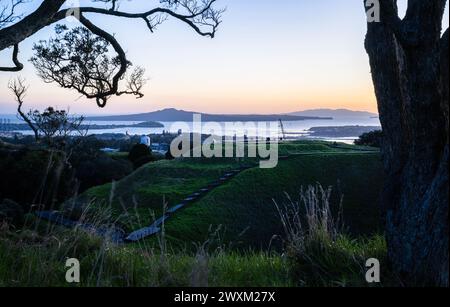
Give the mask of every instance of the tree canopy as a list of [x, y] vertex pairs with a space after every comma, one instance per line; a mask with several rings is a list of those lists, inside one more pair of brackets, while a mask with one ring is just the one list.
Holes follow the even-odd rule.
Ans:
[[[55, 24], [55, 36], [39, 42], [35, 44], [33, 49], [35, 53], [31, 61], [36, 68], [40, 77], [46, 82], [54, 82], [64, 88], [72, 89], [90, 99], [94, 99], [99, 107], [105, 107], [110, 96], [129, 94], [140, 98], [144, 96], [141, 90], [145, 82], [145, 70], [140, 67], [129, 69], [132, 65], [128, 59], [123, 48], [111, 32], [95, 25], [92, 21], [96, 15], [105, 15], [119, 18], [140, 19], [151, 33], [168, 18], [173, 18], [185, 24], [201, 36], [214, 38], [221, 21], [222, 14], [225, 10], [215, 7], [217, 0], [161, 0], [152, 2], [160, 5], [140, 12], [130, 12], [121, 9], [121, 0], [89, 0], [87, 6], [70, 7], [66, 6], [74, 1], [66, 0], [42, 0], [40, 5], [33, 11], [25, 15], [19, 13], [19, 9], [35, 0], [0, 0], [0, 51], [12, 47], [11, 60], [13, 65], [6, 67], [0, 67], [0, 71], [18, 72], [23, 69], [24, 65], [19, 57], [20, 44], [27, 38], [34, 35], [43, 28]], [[76, 18], [80, 25], [73, 28], [58, 24], [67, 18]]]

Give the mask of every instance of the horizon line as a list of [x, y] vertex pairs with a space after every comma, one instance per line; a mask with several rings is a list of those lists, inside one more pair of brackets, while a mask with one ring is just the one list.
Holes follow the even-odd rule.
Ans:
[[[95, 116], [99, 117], [116, 116], [122, 116], [142, 114], [159, 112], [169, 110], [173, 110], [181, 112], [195, 113], [197, 114], [220, 115], [252, 115], [256, 116], [285, 115], [292, 115], [292, 113], [304, 112], [315, 111], [326, 111], [324, 110], [333, 111], [341, 111], [360, 112], [364, 112], [379, 115], [379, 113], [368, 110], [353, 109], [345, 108], [326, 108], [328, 107], [312, 108], [287, 112], [275, 113], [218, 113], [214, 113], [199, 111], [187, 110], [174, 107], [166, 107], [168, 108], [159, 109], [144, 111], [137, 111], [133, 113], [80, 113], [86, 116]], [[2, 115], [7, 115], [12, 116], [17, 115], [17, 110], [16, 113], [0, 113]], [[74, 114], [79, 114], [78, 112]]]

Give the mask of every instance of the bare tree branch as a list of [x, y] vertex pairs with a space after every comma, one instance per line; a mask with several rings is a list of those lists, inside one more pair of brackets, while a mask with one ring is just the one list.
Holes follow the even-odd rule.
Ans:
[[7, 25], [15, 22], [21, 18], [22, 16], [21, 14], [17, 14], [16, 11], [19, 6], [27, 2], [30, 2], [27, 0], [3, 0], [0, 4], [0, 29], [4, 28]]
[[[122, 18], [137, 19], [143, 20], [148, 29], [152, 32], [161, 24], [170, 17], [180, 20], [189, 26], [200, 35], [213, 38], [217, 31], [224, 9], [214, 9], [215, 0], [159, 0], [161, 6], [144, 12], [136, 13], [125, 12], [120, 10], [118, 0], [92, 0], [93, 3], [100, 3], [109, 4], [110, 8], [90, 7], [81, 7], [61, 9], [66, 0], [44, 0], [40, 7], [34, 12], [9, 27], [0, 30], [0, 50], [14, 45], [13, 57], [14, 67], [0, 67], [0, 71], [16, 71], [21, 70], [23, 66], [18, 59], [18, 44], [44, 27], [62, 20], [70, 16], [76, 17], [85, 28], [112, 46], [117, 54], [116, 58], [107, 60], [99, 54], [109, 65], [104, 65], [107, 69], [100, 68], [100, 63], [96, 63], [94, 58], [89, 68], [74, 56], [67, 58], [64, 50], [70, 47], [58, 45], [58, 40], [52, 39], [34, 46], [38, 54], [31, 59], [37, 68], [40, 76], [47, 82], [56, 82], [64, 88], [75, 89], [89, 99], [95, 99], [99, 107], [105, 107], [109, 97], [115, 95], [132, 94], [140, 98], [144, 97], [141, 91], [146, 81], [143, 68], [138, 68], [127, 77], [126, 73], [130, 64], [123, 49], [114, 36], [91, 22], [86, 16], [91, 14], [104, 15]], [[119, 90], [120, 81], [126, 79], [126, 90]], [[69, 68], [64, 62], [72, 62]], [[55, 44], [55, 48], [51, 48], [51, 44]], [[26, 0], [14, 0], [22, 2]], [[71, 65], [77, 61], [77, 65]], [[43, 46], [45, 42], [48, 46]]]
[[[81, 15], [84, 13], [89, 13], [136, 19], [142, 19], [147, 25], [151, 32], [156, 26], [166, 19], [160, 15], [170, 16], [187, 24], [192, 28], [200, 35], [205, 36], [214, 37], [221, 22], [221, 17], [225, 10], [221, 9], [216, 10], [212, 7], [218, 0], [203, 0], [199, 1], [193, 0], [159, 0], [165, 6], [156, 8], [140, 13], [131, 13], [115, 10], [117, 9], [106, 9], [94, 7], [87, 7], [71, 8], [70, 10], [78, 11]], [[52, 22], [57, 22], [67, 17], [69, 9], [59, 11], [55, 16]], [[110, 2], [107, 0], [97, 0], [97, 2]]]
[[18, 110], [17, 108], [18, 113], [22, 119], [26, 122], [33, 131], [35, 136], [35, 140], [38, 141], [39, 139], [39, 134], [38, 129], [32, 122], [26, 114], [22, 111], [22, 107], [24, 103], [24, 99], [26, 95], [28, 88], [26, 84], [24, 79], [20, 77], [9, 82], [8, 88], [11, 90], [15, 97], [16, 101], [18, 104]]
[[40, 7], [32, 13], [13, 25], [0, 30], [0, 50], [10, 47], [33, 35], [38, 31], [47, 26], [62, 20], [70, 16], [73, 16], [73, 12], [79, 12], [80, 15], [84, 13], [89, 13], [136, 19], [142, 19], [151, 31], [158, 24], [165, 20], [165, 17], [157, 17], [161, 15], [169, 16], [179, 20], [187, 24], [199, 34], [203, 36], [214, 37], [219, 26], [224, 9], [216, 9], [213, 7], [217, 0], [159, 0], [163, 7], [159, 7], [140, 13], [129, 13], [118, 10], [118, 1], [114, 0], [92, 0], [95, 2], [111, 3], [112, 5], [110, 9], [94, 7], [81, 7], [77, 8], [61, 9], [66, 0], [44, 0]]
[[13, 62], [15, 66], [13, 67], [0, 67], [0, 71], [12, 72], [16, 72], [21, 71], [24, 67], [24, 65], [20, 62], [18, 58], [19, 50], [19, 45], [17, 44], [15, 44], [13, 48], [12, 59]]
[[142, 94], [142, 89], [144, 85], [145, 85], [147, 80], [145, 77], [145, 71], [146, 70], [141, 67], [136, 67], [134, 71], [127, 77], [126, 90], [124, 91], [119, 92], [115, 95], [120, 96], [124, 94], [137, 96], [137, 98], [141, 98], [145, 95]]

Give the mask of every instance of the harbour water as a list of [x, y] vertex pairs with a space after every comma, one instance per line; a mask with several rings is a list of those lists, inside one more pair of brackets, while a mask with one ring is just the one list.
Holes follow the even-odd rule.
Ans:
[[[284, 130], [288, 139], [293, 139], [303, 137], [308, 137], [308, 130], [313, 127], [325, 127], [334, 126], [338, 127], [345, 126], [380, 126], [380, 122], [378, 118], [362, 117], [343, 117], [330, 120], [317, 120], [289, 121], [283, 122]], [[92, 130], [89, 134], [105, 134], [105, 133], [137, 135], [150, 134], [160, 134], [164, 131], [172, 133], [177, 133], [180, 126], [173, 122], [161, 122], [165, 127], [153, 128], [141, 128], [131, 127], [127, 128], [107, 129]], [[222, 134], [226, 136], [232, 136], [236, 134], [247, 135], [249, 138], [256, 137], [258, 124], [254, 123], [253, 127], [247, 123], [243, 123], [246, 127], [246, 131], [236, 131], [235, 127], [230, 129], [228, 123], [219, 123], [222, 128]], [[91, 125], [130, 125], [137, 124], [140, 122], [114, 121], [87, 121], [86, 124]], [[275, 134], [280, 133], [280, 127], [278, 122], [264, 123], [271, 134]], [[187, 132], [185, 128], [183, 132], [204, 133], [208, 131], [202, 131], [191, 122], [183, 123], [188, 130]], [[0, 115], [0, 121], [4, 122], [17, 123], [22, 122], [14, 115]], [[331, 141], [338, 141], [351, 143], [358, 138], [358, 135], [341, 138], [322, 138]], [[27, 135], [31, 135], [33, 131], [13, 131]]]

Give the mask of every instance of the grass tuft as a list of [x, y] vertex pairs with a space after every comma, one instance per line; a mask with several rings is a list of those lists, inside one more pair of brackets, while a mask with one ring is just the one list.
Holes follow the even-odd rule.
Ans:
[[335, 219], [331, 209], [330, 199], [332, 187], [326, 189], [318, 184], [302, 190], [299, 202], [294, 202], [288, 198], [289, 202], [283, 206], [276, 205], [279, 212], [286, 235], [284, 245], [290, 268], [291, 277], [300, 286], [336, 287], [361, 286], [368, 286], [365, 277], [367, 271], [365, 264], [368, 259], [373, 258], [380, 260], [385, 284], [394, 283], [395, 278], [387, 268], [387, 249], [385, 239], [378, 235], [366, 238], [351, 239], [349, 235], [345, 233], [341, 218], [342, 210], [337, 213]]

